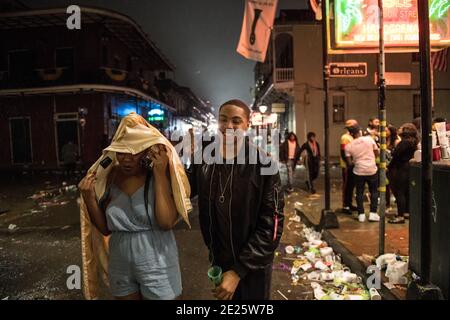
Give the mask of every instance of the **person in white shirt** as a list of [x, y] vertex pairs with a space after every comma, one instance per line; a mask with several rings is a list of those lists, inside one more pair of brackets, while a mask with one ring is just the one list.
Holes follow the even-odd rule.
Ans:
[[363, 202], [364, 198], [364, 192], [365, 184], [367, 183], [371, 197], [370, 198], [370, 206], [369, 221], [379, 221], [380, 217], [377, 213], [378, 195], [378, 169], [376, 163], [376, 158], [379, 153], [379, 148], [371, 136], [362, 136], [361, 128], [358, 126], [354, 126], [348, 129], [354, 140], [345, 147], [345, 153], [348, 166], [354, 166], [353, 171], [355, 176], [356, 192], [356, 197], [358, 212], [358, 219], [360, 222], [364, 222], [366, 218]]

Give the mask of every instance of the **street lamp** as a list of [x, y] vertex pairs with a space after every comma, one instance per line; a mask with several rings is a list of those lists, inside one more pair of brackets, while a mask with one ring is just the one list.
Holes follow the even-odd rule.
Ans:
[[268, 107], [265, 105], [261, 105], [258, 107], [260, 112], [263, 114], [267, 111]]
[[[261, 121], [262, 119], [261, 127], [264, 128], [264, 115], [268, 109], [269, 108], [265, 105], [260, 105], [258, 108], [261, 114]], [[267, 133], [266, 131], [266, 137], [264, 138], [267, 138]], [[262, 143], [264, 141], [265, 141], [263, 137]], [[259, 138], [259, 134], [258, 132], [258, 136]]]

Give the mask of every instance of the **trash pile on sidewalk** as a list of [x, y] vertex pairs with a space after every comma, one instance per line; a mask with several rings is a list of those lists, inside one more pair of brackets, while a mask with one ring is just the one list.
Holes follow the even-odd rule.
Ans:
[[63, 206], [69, 203], [70, 199], [74, 198], [76, 194], [78, 189], [76, 185], [69, 185], [64, 181], [61, 186], [54, 186], [50, 185], [50, 182], [46, 182], [46, 186], [44, 190], [41, 190], [28, 198], [34, 200], [36, 204], [36, 208], [31, 209], [30, 213], [37, 213], [41, 212], [45, 210], [49, 207], [58, 206]]
[[302, 229], [298, 236], [305, 241], [300, 246], [296, 245], [287, 245], [284, 249], [284, 260], [292, 260], [292, 265], [282, 264], [275, 267], [291, 273], [292, 286], [310, 284], [314, 294], [314, 298], [318, 300], [379, 300], [382, 298], [375, 289], [368, 290], [363, 283], [362, 279], [352, 272], [349, 268], [342, 264], [341, 257], [334, 253], [333, 249], [322, 239], [322, 234], [311, 228], [307, 228], [301, 221], [299, 215], [295, 215], [288, 220], [293, 223], [298, 223]]
[[370, 263], [374, 266], [381, 271], [386, 270], [384, 275], [389, 281], [384, 283], [384, 286], [389, 289], [404, 287], [409, 284], [413, 277], [411, 272], [408, 268], [409, 264], [409, 257], [396, 254], [392, 253], [387, 253], [389, 254], [384, 254], [376, 258], [368, 255], [364, 255], [359, 258], [362, 260]]

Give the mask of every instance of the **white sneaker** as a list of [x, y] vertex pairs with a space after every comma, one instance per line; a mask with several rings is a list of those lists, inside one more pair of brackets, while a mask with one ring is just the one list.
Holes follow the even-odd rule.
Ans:
[[378, 214], [376, 213], [371, 212], [370, 211], [368, 220], [372, 222], [376, 222], [380, 221], [380, 218]]
[[362, 223], [365, 222], [366, 218], [366, 216], [363, 212], [363, 214], [359, 214], [358, 217], [358, 221]]

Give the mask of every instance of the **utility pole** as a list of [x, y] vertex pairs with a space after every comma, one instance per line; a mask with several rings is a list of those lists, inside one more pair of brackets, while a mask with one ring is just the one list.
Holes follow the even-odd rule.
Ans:
[[422, 188], [421, 193], [421, 218], [420, 222], [421, 230], [421, 267], [419, 279], [412, 282], [409, 286], [407, 292], [407, 299], [422, 300], [431, 300], [444, 299], [441, 290], [436, 286], [431, 284], [431, 266], [432, 262], [431, 251], [431, 226], [432, 204], [432, 150], [431, 127], [432, 114], [430, 62], [430, 33], [429, 10], [428, 0], [418, 0], [419, 30], [420, 73], [421, 101], [421, 119], [422, 139], [421, 184]]
[[323, 73], [324, 107], [323, 105], [324, 119], [324, 143], [325, 155], [324, 159], [325, 179], [325, 207], [322, 211], [320, 224], [321, 228], [331, 229], [332, 228], [339, 228], [339, 223], [335, 214], [331, 209], [330, 198], [330, 178], [329, 155], [329, 78], [328, 51], [327, 24], [327, 0], [321, 0], [322, 20], [322, 49]]
[[385, 248], [385, 223], [386, 201], [386, 148], [387, 150], [386, 141], [386, 131], [385, 129], [387, 125], [386, 116], [386, 108], [385, 104], [386, 92], [385, 69], [385, 55], [384, 32], [384, 25], [383, 4], [383, 0], [378, 0], [379, 12], [379, 53], [378, 76], [379, 98], [378, 103], [380, 126], [380, 146], [379, 183], [379, 194], [380, 198], [379, 213], [380, 217], [379, 228], [379, 255], [384, 254]]

